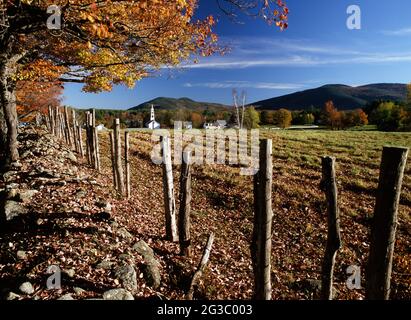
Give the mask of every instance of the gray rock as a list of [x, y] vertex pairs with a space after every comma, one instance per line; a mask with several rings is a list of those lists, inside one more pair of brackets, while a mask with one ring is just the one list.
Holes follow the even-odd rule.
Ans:
[[29, 150], [24, 151], [21, 155], [21, 159], [29, 158], [33, 157], [33, 153]]
[[18, 252], [17, 250], [17, 255], [16, 253], [18, 259], [22, 260], [26, 260], [27, 259], [27, 255], [26, 251], [19, 250]]
[[18, 174], [18, 172], [16, 171], [9, 171], [3, 174], [3, 179], [5, 183], [7, 183], [15, 180]]
[[19, 288], [20, 291], [25, 294], [29, 295], [34, 293], [34, 288], [30, 282], [24, 282]]
[[111, 213], [113, 208], [111, 204], [109, 203], [108, 202], [104, 208], [103, 207], [104, 211], [104, 212]]
[[18, 300], [21, 296], [15, 293], [11, 292], [9, 292], [7, 296], [6, 300]]
[[75, 195], [76, 200], [82, 199], [83, 198], [87, 196], [87, 192], [83, 190], [79, 190], [81, 191], [78, 191]]
[[159, 262], [155, 257], [154, 252], [145, 241], [141, 240], [135, 244], [132, 248], [135, 250], [143, 257], [145, 265], [144, 266], [143, 272], [146, 281], [148, 285], [155, 289], [159, 287], [161, 283], [161, 277], [160, 270], [161, 266]]
[[66, 294], [57, 299], [58, 300], [75, 300], [72, 296], [71, 294]]
[[141, 240], [134, 244], [132, 248], [140, 254], [141, 256], [146, 257], [146, 256], [150, 257], [154, 257], [154, 252], [144, 240]]
[[6, 220], [9, 221], [16, 217], [20, 215], [25, 214], [28, 212], [28, 211], [29, 210], [19, 203], [15, 201], [9, 200], [8, 199], [5, 203], [5, 207], [4, 208]]
[[7, 200], [17, 200], [18, 193], [18, 189], [8, 189], [6, 197]]
[[122, 289], [114, 289], [107, 291], [103, 294], [103, 299], [106, 300], [134, 300], [134, 298], [132, 294], [128, 291], [124, 289], [120, 288]]
[[9, 191], [13, 189], [17, 189], [19, 188], [19, 184], [15, 183], [8, 183], [6, 186], [6, 190]]
[[115, 221], [114, 221], [110, 223], [110, 226], [115, 229], [116, 228], [120, 227], [119, 226], [119, 224]]
[[118, 266], [116, 267], [114, 271], [115, 275], [116, 278], [120, 280], [124, 288], [130, 291], [134, 291], [137, 290], [137, 274], [133, 266], [123, 262]]
[[134, 238], [133, 235], [132, 235], [123, 227], [121, 228], [119, 228], [116, 232], [118, 235], [125, 239], [132, 239]]
[[73, 289], [76, 295], [80, 295], [86, 292], [87, 291], [79, 287], [74, 287]]
[[317, 291], [321, 291], [322, 284], [321, 280], [313, 279], [306, 279], [301, 282], [301, 286], [305, 289], [316, 292]]
[[67, 158], [73, 162], [77, 162], [77, 159], [73, 152], [69, 151], [68, 150], [67, 157]]
[[18, 200], [22, 202], [26, 202], [30, 200], [33, 196], [34, 196], [39, 192], [36, 190], [24, 190], [26, 191], [19, 192], [17, 196]]
[[69, 278], [73, 278], [75, 275], [75, 270], [73, 269], [64, 269], [63, 271]]
[[113, 265], [115, 263], [107, 260], [104, 260], [100, 262], [96, 267], [98, 269], [104, 269], [106, 270], [111, 269], [111, 268]]
[[145, 277], [146, 283], [154, 289], [156, 289], [160, 286], [161, 282], [161, 275], [160, 270], [161, 266], [159, 262], [155, 259], [151, 259], [153, 260], [145, 260], [145, 265], [143, 269], [143, 273]]
[[122, 254], [121, 254], [117, 257], [121, 260], [128, 260], [133, 258], [130, 254], [126, 253]]
[[14, 169], [20, 170], [18, 169], [22, 168], [22, 163], [21, 163], [18, 161], [14, 162], [11, 163], [11, 168]]

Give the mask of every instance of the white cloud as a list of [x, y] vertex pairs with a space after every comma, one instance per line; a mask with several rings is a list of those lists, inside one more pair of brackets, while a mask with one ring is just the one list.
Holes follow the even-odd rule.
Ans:
[[400, 36], [411, 35], [411, 28], [401, 28], [403, 29], [393, 30], [388, 30], [382, 31], [382, 34], [390, 36]]
[[300, 89], [305, 87], [305, 85], [294, 83], [281, 83], [261, 82], [239, 81], [225, 81], [221, 82], [213, 82], [191, 83], [185, 83], [184, 86], [189, 88], [196, 87], [202, 87], [214, 89], [240, 88], [268, 89], [273, 90], [293, 90]]
[[354, 46], [345, 45], [340, 47], [320, 44], [308, 40], [259, 38], [255, 38], [243, 37], [244, 38], [222, 39], [223, 42], [232, 48], [231, 52], [223, 56], [215, 56], [203, 58], [197, 63], [188, 63], [181, 66], [182, 68], [197, 69], [241, 69], [261, 67], [307, 67], [331, 65], [352, 64], [367, 64], [400, 63], [411, 62], [411, 52], [386, 52], [369, 49], [368, 51], [360, 51]]
[[279, 67], [283, 66], [294, 67], [305, 67], [327, 65], [354, 64], [377, 64], [388, 63], [411, 62], [411, 52], [407, 52], [405, 53], [390, 53], [386, 54], [378, 53], [371, 54], [369, 53], [365, 53], [361, 55], [348, 55], [339, 57], [321, 56], [294, 56], [274, 58], [266, 57], [232, 57], [228, 58], [224, 57], [208, 58], [196, 64], [188, 64], [181, 66], [184, 68], [197, 69], [242, 69], [254, 67]]
[[247, 57], [217, 58], [210, 58], [198, 63], [194, 64], [189, 64], [181, 66], [184, 68], [195, 68], [218, 69], [240, 69], [253, 67], [270, 66], [299, 66], [315, 65], [319, 63], [310, 58], [303, 57], [297, 56], [290, 56], [292, 57], [276, 58], [265, 57], [261, 58], [257, 57], [253, 57], [245, 58]]

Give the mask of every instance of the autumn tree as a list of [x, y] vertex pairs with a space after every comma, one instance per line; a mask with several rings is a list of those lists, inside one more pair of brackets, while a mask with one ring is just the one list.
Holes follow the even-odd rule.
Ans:
[[[202, 21], [194, 21], [193, 16], [197, 4], [195, 0], [167, 1], [138, 1], [104, 0], [94, 2], [85, 0], [37, 0], [3, 1], [0, 8], [2, 22], [0, 33], [0, 97], [7, 126], [7, 142], [6, 159], [8, 164], [18, 160], [17, 141], [16, 84], [18, 80], [31, 80], [42, 76], [43, 66], [34, 67], [31, 73], [25, 74], [20, 71], [26, 67], [44, 61], [57, 69], [59, 81], [84, 83], [83, 91], [96, 92], [111, 89], [114, 84], [125, 84], [131, 87], [139, 80], [165, 65], [176, 65], [193, 55], [208, 55], [217, 51], [217, 36], [211, 32], [215, 21], [211, 16]], [[61, 27], [57, 23], [46, 25], [50, 17], [46, 10], [54, 4], [56, 22], [61, 18]], [[55, 27], [59, 30], [50, 30]]]
[[259, 17], [266, 21], [269, 25], [274, 24], [282, 30], [286, 29], [288, 26], [288, 18], [289, 10], [284, 0], [216, 0], [219, 7], [226, 14], [234, 19], [236, 19], [238, 15], [238, 11], [245, 12], [249, 16], [255, 17]]
[[315, 120], [316, 120], [314, 114], [310, 113], [312, 112], [302, 111], [296, 111], [292, 112], [292, 124], [297, 125], [310, 125], [314, 124]]
[[273, 120], [274, 124], [283, 129], [290, 127], [292, 120], [292, 114], [289, 110], [285, 109], [282, 108], [274, 112]]
[[193, 112], [191, 115], [191, 121], [194, 129], [195, 128], [199, 128], [201, 127], [203, 123], [203, 119], [202, 115], [196, 112]]
[[[5, 151], [7, 165], [18, 160], [17, 139], [16, 84], [18, 80], [34, 80], [41, 77], [45, 70], [39, 61], [46, 61], [58, 75], [54, 80], [84, 84], [83, 90], [89, 92], [97, 92], [111, 89], [114, 84], [125, 84], [130, 87], [134, 86], [135, 82], [149, 75], [164, 66], [174, 66], [197, 55], [207, 56], [220, 50], [217, 45], [217, 36], [211, 31], [215, 23], [212, 15], [200, 21], [194, 19], [194, 12], [198, 4], [196, 0], [180, 0], [176, 1], [160, 0], [94, 0], [9, 0], [0, 2], [0, 99], [4, 115], [0, 115], [6, 124], [7, 130], [0, 119], [1, 138], [7, 136]], [[261, 16], [269, 23], [274, 23], [282, 29], [286, 28], [287, 8], [281, 0], [260, 0], [256, 1], [234, 0], [222, 0], [218, 3], [223, 3], [234, 9]], [[31, 72], [24, 75], [20, 72], [28, 66], [34, 66]]]
[[403, 123], [406, 118], [406, 113], [404, 109], [400, 106], [392, 102], [380, 102], [376, 109], [371, 112], [370, 117], [371, 122], [377, 125], [378, 130], [385, 131], [396, 131], [400, 129]]
[[28, 121], [31, 117], [32, 111], [39, 111], [43, 113], [48, 112], [48, 106], [60, 106], [61, 104], [63, 88], [60, 82], [48, 82], [26, 81], [18, 81], [16, 87], [17, 110], [19, 117], [22, 121]]
[[263, 124], [267, 124], [268, 125], [273, 124], [273, 111], [269, 111], [265, 110], [263, 111], [262, 111], [260, 115], [261, 119], [261, 123]]
[[407, 95], [406, 106], [404, 112], [405, 112], [405, 116], [403, 120], [404, 129], [408, 131], [410, 131], [411, 129], [411, 84], [410, 82], [407, 86]]
[[325, 124], [331, 129], [333, 130], [342, 128], [342, 114], [337, 109], [334, 105], [333, 101], [327, 101], [325, 104], [324, 108], [324, 112], [323, 112]]
[[253, 106], [246, 108], [244, 114], [244, 120], [243, 124], [245, 129], [254, 129], [259, 127], [260, 119], [260, 115], [258, 111], [257, 112]]
[[356, 110], [348, 112], [342, 113], [342, 118], [343, 126], [346, 127], [351, 127], [367, 125], [368, 123], [368, 115], [361, 109], [356, 109]]

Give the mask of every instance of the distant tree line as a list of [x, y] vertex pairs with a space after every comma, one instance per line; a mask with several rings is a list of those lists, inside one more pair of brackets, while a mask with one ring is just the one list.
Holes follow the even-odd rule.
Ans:
[[[258, 111], [252, 106], [246, 107], [244, 117], [244, 128], [250, 129], [257, 128], [261, 125], [266, 126], [276, 126], [284, 129], [294, 125], [320, 125], [332, 130], [343, 130], [348, 128], [364, 126], [368, 124], [375, 125], [379, 131], [411, 131], [411, 83], [408, 87], [407, 100], [402, 103], [390, 101], [376, 101], [369, 104], [362, 109], [358, 109], [347, 111], [339, 111], [332, 101], [326, 102], [323, 108], [310, 107], [306, 110], [298, 111], [291, 111], [284, 108], [277, 110], [268, 110]], [[225, 110], [217, 111], [213, 109], [207, 109], [203, 111], [193, 111], [185, 109], [175, 110], [155, 110], [156, 121], [160, 123], [162, 128], [174, 128], [174, 121], [188, 121], [192, 123], [193, 128], [202, 128], [205, 122], [214, 122], [218, 120], [225, 120], [229, 126], [235, 127], [237, 122], [235, 110]], [[115, 118], [120, 118], [123, 128], [143, 128], [150, 120], [150, 110], [130, 110], [129, 111], [96, 109], [96, 122], [104, 124], [107, 128], [111, 128]]]
[[411, 83], [408, 87], [408, 93], [406, 102], [381, 101], [375, 101], [369, 104], [362, 109], [357, 109], [349, 111], [339, 111], [332, 101], [326, 102], [322, 109], [313, 107], [308, 110], [300, 111], [290, 111], [286, 109], [282, 109], [271, 111], [265, 110], [261, 112], [261, 125], [273, 125], [282, 128], [286, 128], [292, 125], [309, 125], [314, 124], [324, 126], [332, 130], [341, 130], [354, 127], [360, 127], [369, 124], [375, 125], [379, 131], [411, 131]]

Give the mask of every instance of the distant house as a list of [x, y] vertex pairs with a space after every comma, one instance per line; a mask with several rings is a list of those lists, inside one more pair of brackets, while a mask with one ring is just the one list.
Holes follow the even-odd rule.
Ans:
[[211, 123], [204, 123], [203, 128], [206, 129], [225, 129], [227, 126], [227, 122], [224, 120], [216, 120], [215, 122]]
[[217, 120], [216, 119], [215, 124], [219, 129], [223, 129], [227, 127], [227, 121], [223, 120]]
[[150, 121], [146, 124], [146, 128], [154, 130], [154, 129], [158, 129], [160, 128], [160, 124], [157, 122], [155, 120], [154, 105], [152, 105], [151, 108], [151, 112]]
[[183, 128], [186, 129], [192, 129], [193, 127], [192, 122], [188, 121], [184, 121], [186, 122], [183, 122]]
[[99, 132], [100, 131], [106, 130], [105, 126], [103, 125], [105, 124], [100, 124], [96, 126], [96, 128]]
[[213, 124], [215, 123], [204, 123], [203, 128], [206, 129], [217, 129], [217, 127]]

